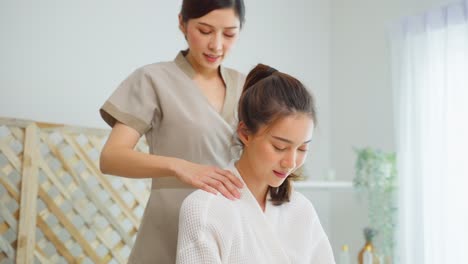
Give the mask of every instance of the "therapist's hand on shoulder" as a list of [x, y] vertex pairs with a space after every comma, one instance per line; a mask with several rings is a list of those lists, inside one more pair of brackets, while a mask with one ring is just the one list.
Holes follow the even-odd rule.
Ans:
[[214, 194], [220, 193], [227, 198], [233, 200], [240, 198], [240, 193], [238, 189], [243, 187], [243, 183], [231, 171], [222, 169], [212, 166], [201, 165], [183, 160], [179, 160], [180, 164], [174, 169], [176, 177], [181, 181], [195, 187]]

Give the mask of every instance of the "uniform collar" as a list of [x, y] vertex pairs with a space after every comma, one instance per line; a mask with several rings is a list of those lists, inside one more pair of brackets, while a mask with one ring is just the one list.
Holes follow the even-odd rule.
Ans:
[[[195, 75], [195, 71], [192, 66], [187, 59], [186, 56], [188, 52], [188, 48], [187, 50], [183, 50], [179, 52], [174, 60], [174, 61], [181, 70], [191, 79], [193, 79]], [[231, 81], [229, 77], [228, 78], [227, 70], [221, 64], [219, 70], [221, 74], [221, 76], [227, 87], [230, 81]]]

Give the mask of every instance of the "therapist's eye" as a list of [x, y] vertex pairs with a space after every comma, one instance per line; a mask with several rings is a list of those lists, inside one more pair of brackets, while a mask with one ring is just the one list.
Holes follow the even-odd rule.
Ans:
[[199, 29], [199, 32], [204, 35], [208, 35], [212, 32], [211, 31]]

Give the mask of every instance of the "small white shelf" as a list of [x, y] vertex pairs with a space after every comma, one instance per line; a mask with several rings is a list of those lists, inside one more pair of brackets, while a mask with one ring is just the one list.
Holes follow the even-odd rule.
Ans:
[[352, 182], [348, 181], [300, 181], [296, 182], [293, 182], [293, 185], [296, 189], [301, 190], [308, 190], [306, 189], [315, 190], [352, 190], [353, 186]]

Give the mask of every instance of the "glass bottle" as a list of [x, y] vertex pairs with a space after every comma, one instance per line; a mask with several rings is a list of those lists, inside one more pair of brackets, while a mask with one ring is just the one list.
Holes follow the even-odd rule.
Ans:
[[365, 248], [365, 250], [363, 256], [363, 264], [373, 264], [373, 254], [372, 249], [368, 244]]
[[350, 257], [349, 253], [348, 244], [347, 246], [346, 244], [342, 246], [342, 249], [339, 256], [339, 260], [338, 264], [350, 264]]

